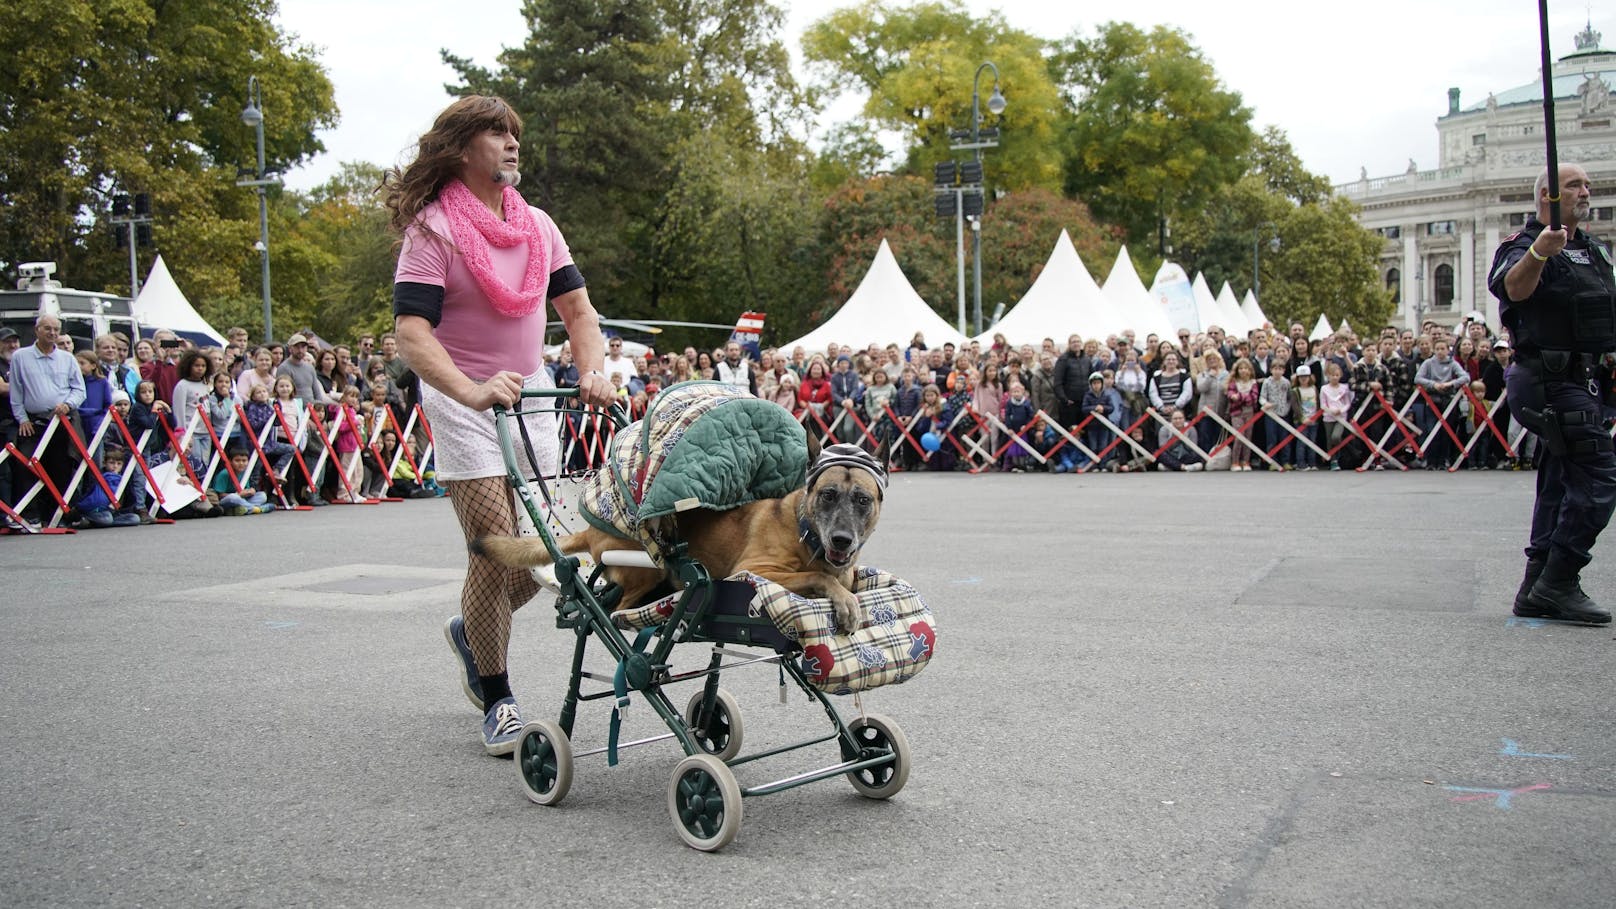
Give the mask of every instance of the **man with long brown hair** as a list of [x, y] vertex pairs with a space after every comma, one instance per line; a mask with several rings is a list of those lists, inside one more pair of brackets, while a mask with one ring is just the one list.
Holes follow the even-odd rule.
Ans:
[[[611, 403], [612, 387], [602, 371], [603, 348], [598, 316], [559, 229], [544, 211], [529, 206], [516, 190], [521, 118], [499, 97], [466, 96], [447, 107], [420, 141], [414, 162], [384, 178], [384, 196], [393, 229], [402, 236], [393, 300], [398, 351], [422, 383], [422, 404], [434, 431], [438, 478], [447, 483], [466, 540], [516, 533], [516, 513], [490, 408], [517, 404], [522, 389], [551, 386], [542, 358], [547, 301], [553, 304], [568, 332], [580, 373], [579, 390], [584, 403], [603, 407]], [[509, 685], [506, 662], [513, 613], [539, 590], [528, 571], [502, 567], [480, 555], [470, 555], [459, 615], [450, 618], [444, 631], [463, 668], [462, 689], [484, 715], [482, 731], [486, 752], [501, 756], [514, 750], [523, 722]], [[530, 476], [556, 474], [559, 438], [552, 413], [524, 416], [536, 448], [534, 464], [520, 451], [517, 460]]]

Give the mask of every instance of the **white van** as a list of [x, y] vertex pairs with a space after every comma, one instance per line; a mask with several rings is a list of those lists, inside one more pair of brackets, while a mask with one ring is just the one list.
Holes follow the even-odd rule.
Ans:
[[121, 330], [133, 341], [140, 337], [138, 321], [133, 314], [132, 299], [112, 294], [63, 288], [53, 277], [56, 267], [55, 262], [31, 262], [20, 265], [17, 290], [0, 290], [0, 326], [16, 329], [24, 346], [34, 341], [34, 323], [40, 315], [54, 315], [61, 321], [63, 332], [72, 336], [75, 350], [92, 349], [95, 336]]

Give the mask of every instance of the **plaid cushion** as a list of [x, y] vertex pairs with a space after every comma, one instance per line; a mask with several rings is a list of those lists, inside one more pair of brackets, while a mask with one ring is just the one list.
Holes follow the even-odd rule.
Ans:
[[768, 580], [749, 573], [737, 574], [734, 579], [748, 581], [757, 592], [752, 605], [754, 614], [767, 615], [784, 635], [797, 641], [802, 650], [801, 665], [811, 684], [823, 691], [844, 695], [888, 684], [905, 682], [923, 670], [935, 652], [936, 634], [933, 614], [918, 592], [906, 582], [878, 569], [863, 566], [856, 570], [854, 590], [864, 611], [863, 625], [847, 634], [835, 628], [834, 610], [829, 600], [799, 596]]
[[[851, 633], [839, 633], [830, 600], [800, 596], [765, 578], [744, 571], [726, 580], [749, 583], [755, 591], [747, 610], [752, 617], [767, 616], [779, 631], [801, 648], [801, 666], [810, 683], [820, 690], [841, 695], [907, 681], [925, 668], [935, 651], [936, 636], [934, 615], [918, 592], [906, 582], [878, 569], [862, 566], [855, 571], [855, 590], [864, 612], [864, 623]], [[619, 628], [640, 628], [662, 624], [672, 612], [678, 593], [634, 609], [612, 614]]]

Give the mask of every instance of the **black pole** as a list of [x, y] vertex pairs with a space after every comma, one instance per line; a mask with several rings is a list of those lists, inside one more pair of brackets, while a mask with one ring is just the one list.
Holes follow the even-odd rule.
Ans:
[[1549, 33], [1547, 0], [1539, 0], [1541, 65], [1544, 93], [1543, 105], [1545, 121], [1547, 171], [1550, 206], [1550, 230], [1561, 230], [1561, 214], [1554, 109], [1554, 96], [1552, 84], [1552, 67], [1549, 45]]

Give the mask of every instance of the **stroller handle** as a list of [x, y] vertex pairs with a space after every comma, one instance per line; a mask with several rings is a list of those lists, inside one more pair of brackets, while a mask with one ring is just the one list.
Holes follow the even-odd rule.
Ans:
[[[574, 386], [570, 388], [522, 389], [520, 397], [523, 399], [534, 398], [567, 399], [578, 399], [580, 390]], [[621, 405], [614, 402], [604, 413], [613, 422], [614, 429], [621, 430], [630, 423]], [[495, 404], [492, 408], [497, 415], [508, 415], [509, 409], [503, 405]]]

